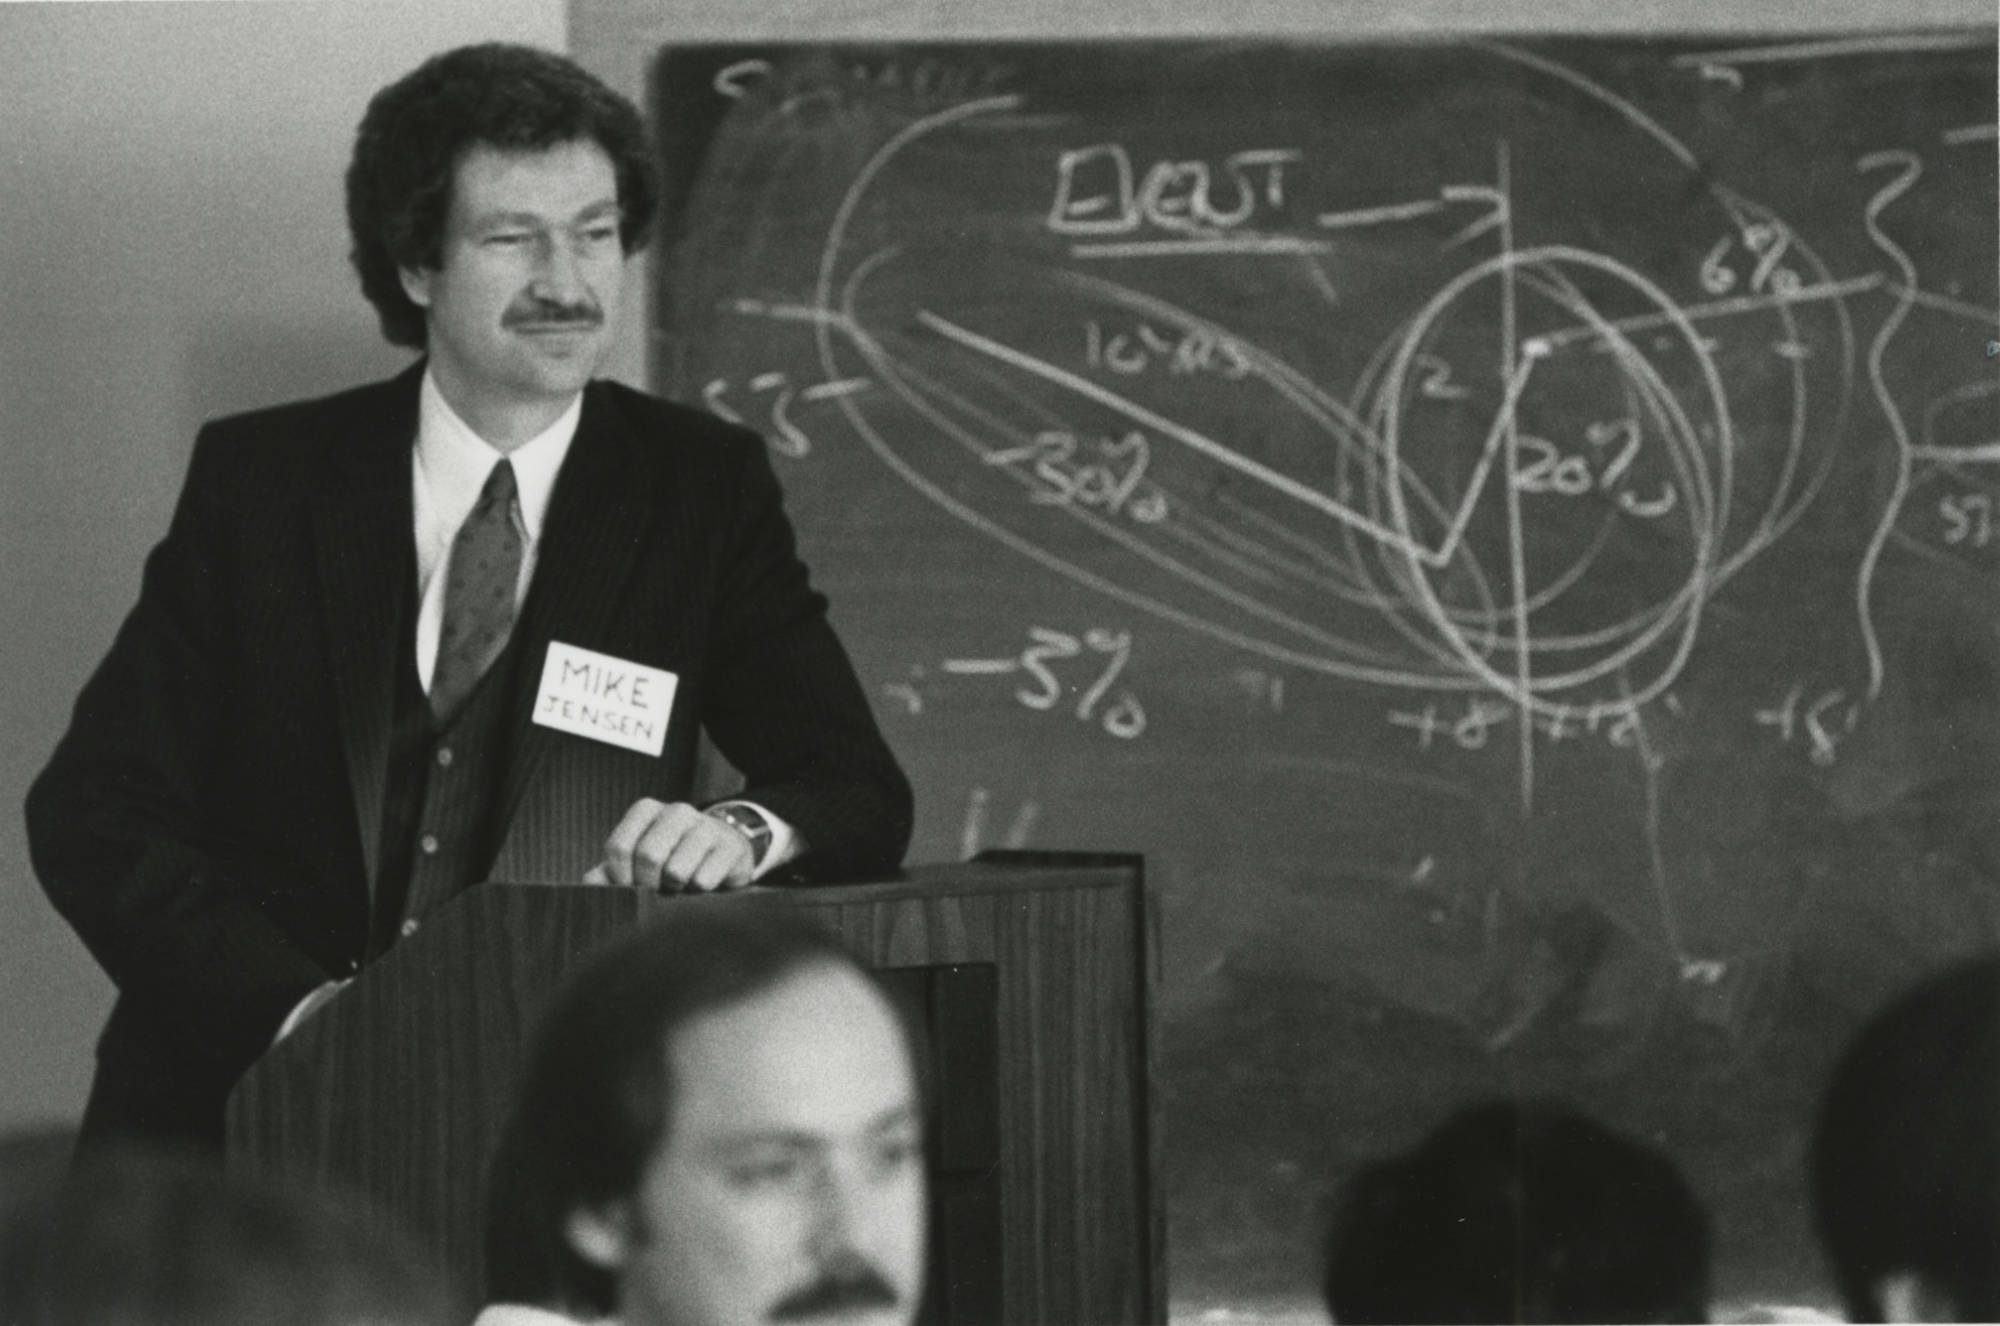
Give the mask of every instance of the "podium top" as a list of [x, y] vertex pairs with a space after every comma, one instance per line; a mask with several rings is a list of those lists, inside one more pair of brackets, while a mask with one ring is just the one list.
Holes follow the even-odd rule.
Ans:
[[[916, 865], [879, 878], [826, 883], [808, 882], [756, 885], [721, 896], [781, 896], [853, 902], [889, 900], [921, 895], [964, 895], [1027, 889], [1104, 886], [1143, 879], [1143, 856], [1138, 853], [1080, 852], [1028, 850], [989, 850], [966, 862]], [[495, 879], [480, 887], [599, 888], [570, 881]], [[689, 892], [652, 895], [648, 890], [605, 888], [635, 898], [700, 896]]]

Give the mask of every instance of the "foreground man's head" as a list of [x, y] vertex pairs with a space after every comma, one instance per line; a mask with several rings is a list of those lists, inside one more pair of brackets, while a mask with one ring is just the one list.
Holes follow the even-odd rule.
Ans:
[[626, 1326], [826, 1321], [904, 1323], [913, 1318], [922, 1289], [925, 1198], [920, 1094], [903, 1025], [874, 981], [827, 937], [772, 906], [693, 908], [608, 950], [577, 977], [545, 1022], [494, 1171], [488, 1243], [489, 1297], [617, 1318]]
[[465, 1319], [442, 1273], [390, 1215], [358, 1195], [308, 1185], [303, 1179], [222, 1169], [214, 1158], [196, 1152], [125, 1145], [96, 1147], [63, 1179], [0, 1195], [0, 1320], [13, 1326], [442, 1326]]
[[1852, 1320], [2000, 1320], [2000, 953], [1990, 953], [1924, 979], [1872, 1017], [1845, 1050], [1824, 1095], [1811, 1158], [1815, 1219]]
[[1330, 1312], [1339, 1322], [1694, 1322], [1707, 1320], [1710, 1233], [1708, 1217], [1672, 1160], [1652, 1147], [1614, 1132], [1574, 1109], [1556, 1102], [1497, 1100], [1461, 1108], [1411, 1150], [1364, 1166], [1345, 1187], [1331, 1231], [1324, 1293]]

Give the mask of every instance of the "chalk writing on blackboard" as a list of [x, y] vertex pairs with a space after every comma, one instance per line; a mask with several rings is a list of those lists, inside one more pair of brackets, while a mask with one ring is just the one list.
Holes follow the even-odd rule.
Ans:
[[[1278, 1162], [1385, 1146], [1398, 1124], [1495, 1080], [1545, 1083], [1687, 1148], [1739, 1231], [1799, 1204], [1764, 1178], [1783, 1167], [1832, 1000], [1861, 1001], [1994, 929], [2000, 853], [2000, 411], [1992, 31], [1751, 42], [1606, 40], [770, 46], [667, 52], [654, 91], [676, 181], [654, 326], [660, 380], [769, 436], [802, 541], [919, 794], [917, 858], [1009, 845], [1141, 848], [1161, 896], [1174, 1122], [1169, 1153], [1179, 1305], [1199, 1316], [1204, 1284], [1308, 1283], [1308, 1272], [1246, 1273], [1244, 1248], [1287, 1249], [1307, 1211], [1271, 1205]], [[1748, 1256], [1765, 1267], [1810, 1264], [1810, 1232], [1792, 1229]], [[1221, 1118], [1241, 1153], [1205, 1149]], [[1129, 736], [1106, 725], [1129, 696]]]
[[[1874, 804], [1930, 774], [1901, 769], [1913, 682], [1895, 676], [1914, 563], [1977, 571], [1992, 559], [2000, 385], [1982, 351], [2000, 325], [1990, 268], [1992, 127], [1976, 97], [1863, 108], [1819, 138], [1845, 69], [1973, 52], [1983, 35], [1946, 34], [1703, 50], [1472, 41], [1433, 51], [1248, 48], [799, 48], [727, 61], [702, 77], [731, 104], [693, 154], [683, 238], [662, 288], [668, 376], [685, 371], [712, 408], [763, 429], [775, 450], [906, 559], [856, 577], [885, 589], [868, 619], [890, 634], [894, 583], [933, 570], [1001, 590], [976, 646], [899, 650], [873, 671], [881, 701], [943, 742], [963, 716], [1129, 741], [1294, 715], [1324, 746], [1315, 767], [1462, 793], [1487, 808], [1503, 761], [1509, 813], [1530, 823], [1550, 796], [1600, 798], [1637, 848], [1561, 847], [1613, 874], [1637, 856], [1658, 912], [1634, 932], [1698, 975], [1721, 940], [1677, 914], [1677, 898], [1723, 854], [1671, 822], [1685, 770], [1752, 751], [1760, 776], [1823, 773], [1841, 806]], [[967, 642], [979, 602], [936, 602], [909, 625]], [[968, 543], [995, 559], [979, 572], [948, 571]], [[1960, 612], [1971, 590], [1954, 578], [1933, 612]], [[1418, 835], [1425, 818], [1389, 802], [1385, 819]], [[1579, 760], [1619, 771], [1580, 787]], [[1851, 758], [1877, 767], [1841, 783]]]
[[[817, 299], [805, 308], [737, 303], [743, 314], [810, 319], [821, 342], [828, 381], [803, 390], [846, 401], [848, 422], [904, 477], [964, 520], [1087, 583], [1103, 577], [1016, 530], [1005, 511], [965, 501], [907, 456], [847, 394], [861, 380], [839, 370], [851, 351], [870, 366], [872, 381], [937, 422], [979, 463], [1022, 484], [1027, 502], [1064, 507], [1109, 541], [1134, 548], [1135, 525], [1159, 524], [1187, 505], [1144, 551], [1193, 592], [1175, 602], [1123, 589], [1132, 605], [1295, 665], [1403, 687], [1489, 690], [1528, 716], [1585, 721], [1593, 705], [1650, 703], [1674, 683], [1697, 638], [1703, 604], [1783, 533], [1825, 478], [1801, 408], [1780, 470], [1754, 490], [1736, 472], [1732, 399], [1716, 354], [1752, 314], [1774, 317], [1783, 330], [1766, 351], [1789, 364], [1842, 355], [1826, 330], [1802, 322], [1804, 310], [1866, 296], [1895, 302], [1863, 355], [1883, 417], [1898, 448], [1912, 450], [1900, 405], [1880, 382], [1880, 360], [1924, 291], [1914, 265], [1883, 221], [1923, 172], [1915, 151], [1868, 153], [1852, 167], [1884, 180], [1865, 204], [1863, 222], [1886, 261], [1880, 271], [1832, 273], [1788, 222], [1724, 188], [1717, 232], [1691, 276], [1707, 300], [1681, 300], [1627, 262], [1574, 244], [1514, 245], [1507, 144], [1499, 143], [1490, 181], [1444, 181], [1430, 198], [1332, 209], [1311, 198], [1308, 234], [1277, 234], [1308, 173], [1302, 148], [1255, 143], [1215, 158], [1147, 158], [1114, 141], [1065, 146], [1050, 153], [1044, 226], [1073, 259], [1163, 258], [1192, 261], [1327, 249], [1319, 233], [1444, 221], [1437, 247], [1443, 254], [1490, 236], [1499, 251], [1461, 268], [1433, 292], [1365, 374], [1357, 406], [1252, 341], [1251, 333], [1204, 319], [1134, 283], [1073, 269], [1034, 274], [1054, 299], [1126, 315], [1083, 319], [1081, 362], [1066, 364], [923, 303], [896, 310], [901, 324], [887, 327], [868, 310], [874, 287], [891, 281], [908, 245], [858, 246], [847, 228], [874, 186], [934, 135], [1023, 116], [1024, 98], [1012, 94], [951, 105], [898, 131], [859, 169], [825, 239]], [[1421, 617], [1432, 634], [1422, 665], [1400, 669], [1368, 657], [1374, 652], [1257, 594], [1255, 569], [1309, 583], [1317, 577], [1275, 539], [1227, 549], [1198, 501], [1178, 500], [1151, 459], [1166, 448], [1194, 454], [1244, 482], [1297, 533], [1325, 544], [1327, 520], [1401, 562], [1399, 583], [1360, 579], [1400, 615]], [[1349, 493], [1330, 493], [1102, 380], [1159, 370], [1251, 384], [1290, 400], [1359, 470]], [[1581, 631], [1538, 632], [1532, 621], [1592, 574], [1601, 547], [1622, 519], [1676, 523], [1673, 580], [1640, 612]], [[1053, 398], [1125, 424], [1117, 434], [1021, 426], [987, 416], [949, 375], [1000, 375], [1057, 389]], [[1520, 548], [1537, 501], [1609, 498], [1598, 528], [1578, 530], [1569, 547]], [[1856, 624], [1869, 654], [1868, 696], [1882, 685], [1868, 581], [1901, 512], [1907, 477], [1887, 497], [1855, 587]], [[1495, 54], [1542, 67], [1630, 114], [1636, 130], [1678, 158], [1687, 150], [1617, 97], [1542, 58], [1495, 45]], [[1451, 326], [1470, 302], [1498, 303], [1504, 334], [1469, 359]], [[1621, 405], [1560, 438], [1525, 426], [1529, 416], [1575, 417], [1545, 402], [1584, 399]], [[1202, 610], [1207, 599], [1225, 600], [1276, 629], [1254, 635]], [[1469, 604], [1433, 584], [1450, 569], [1475, 585]], [[1991, 312], [1932, 297], [1931, 306], [1989, 322]], [[777, 432], [796, 453], [805, 439], [783, 419]], [[1523, 797], [1532, 784], [1532, 747], [1522, 745]], [[1490, 409], [1457, 409], [1481, 387]], [[1440, 473], [1430, 453], [1447, 453], [1459, 473]], [[1748, 505], [1759, 514], [1746, 528], [1731, 515]], [[1630, 698], [1602, 697], [1615, 682]]]
[[[1095, 723], [1108, 735], [1128, 740], [1142, 735], [1147, 721], [1144, 708], [1130, 689], [1117, 685], [1132, 657], [1132, 637], [1127, 631], [1094, 626], [1077, 635], [1035, 625], [1027, 629], [1028, 646], [1015, 655], [1000, 657], [961, 657], [942, 660], [938, 670], [949, 677], [1022, 677], [1011, 694], [1020, 705], [1038, 712], [1068, 711], [1078, 722]], [[1068, 660], [1083, 660], [1081, 682], [1069, 676], [1078, 670]]]

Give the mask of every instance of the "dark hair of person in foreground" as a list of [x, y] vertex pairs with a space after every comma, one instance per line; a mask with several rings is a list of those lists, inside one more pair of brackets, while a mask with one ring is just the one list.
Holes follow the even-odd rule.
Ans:
[[2000, 953], [1990, 953], [1924, 980], [1873, 1016], [1844, 1051], [1823, 1098], [1811, 1159], [1815, 1218], [1851, 1320], [2000, 1320]]
[[1474, 1105], [1454, 1114], [1410, 1152], [1366, 1165], [1340, 1190], [1330, 1234], [1323, 1294], [1337, 1322], [1691, 1322], [1707, 1320], [1710, 1235], [1708, 1218], [1671, 1159], [1558, 1104], [1503, 1101]]
[[[602, 1315], [616, 1311], [618, 1287], [613, 1274], [576, 1253], [564, 1231], [571, 1213], [631, 1195], [662, 1144], [673, 1101], [668, 1045], [678, 1030], [700, 1016], [756, 997], [803, 969], [827, 965], [849, 969], [880, 989], [880, 984], [832, 935], [784, 907], [749, 899], [716, 899], [672, 910], [672, 914], [603, 949], [570, 977], [539, 1025], [511, 1114], [490, 1165], [485, 1238], [486, 1299]], [[906, 1043], [914, 1053], [918, 1041], [904, 1023]]]
[[0, 1319], [7, 1326], [447, 1326], [465, 1319], [444, 1278], [381, 1213], [353, 1198], [222, 1172], [210, 1156], [110, 1146], [91, 1152], [67, 1178], [10, 1203], [0, 1233]]

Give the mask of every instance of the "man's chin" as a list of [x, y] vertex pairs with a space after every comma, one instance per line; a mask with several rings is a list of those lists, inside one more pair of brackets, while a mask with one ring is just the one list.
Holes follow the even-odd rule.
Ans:
[[601, 345], [591, 353], [571, 356], [537, 356], [523, 376], [531, 394], [546, 399], [566, 399], [573, 396], [589, 383], [601, 358]]
[[594, 359], [601, 353], [605, 340], [602, 328], [594, 325], [517, 331], [517, 336], [538, 357], [560, 361], [582, 358]]
[[543, 381], [548, 387], [572, 392], [587, 382], [609, 350], [609, 337], [599, 328], [555, 332], [517, 333], [518, 363], [524, 375]]

